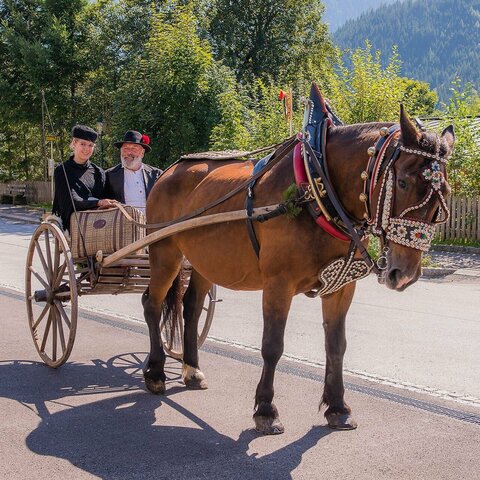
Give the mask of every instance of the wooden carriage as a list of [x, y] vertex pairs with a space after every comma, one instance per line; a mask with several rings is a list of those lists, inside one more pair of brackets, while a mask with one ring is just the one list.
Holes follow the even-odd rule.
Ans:
[[[112, 255], [100, 250], [93, 255], [87, 255], [74, 245], [78, 240], [78, 234], [71, 233], [73, 240], [67, 237], [56, 219], [52, 217], [42, 222], [32, 236], [28, 251], [26, 263], [25, 291], [29, 326], [36, 349], [44, 362], [51, 367], [58, 367], [67, 361], [72, 350], [76, 334], [78, 314], [78, 298], [85, 295], [139, 293], [144, 293], [150, 281], [149, 259], [146, 247], [151, 242], [143, 233], [138, 240], [143, 244], [138, 248], [132, 248], [128, 244], [113, 252], [115, 258], [109, 261]], [[174, 325], [162, 321], [161, 336], [166, 353], [175, 358], [181, 359], [183, 354], [183, 317], [179, 314]], [[214, 284], [206, 297], [199, 323], [198, 344], [202, 345], [206, 338], [212, 322], [216, 301], [216, 287]], [[182, 268], [183, 296], [189, 283], [191, 272], [189, 264], [185, 261]]]

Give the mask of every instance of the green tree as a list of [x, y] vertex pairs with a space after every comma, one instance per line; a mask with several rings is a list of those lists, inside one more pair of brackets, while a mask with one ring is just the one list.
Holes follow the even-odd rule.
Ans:
[[[32, 167], [32, 172], [42, 171], [32, 165], [36, 163], [43, 164], [45, 160], [45, 146], [40, 145], [38, 152], [32, 151], [33, 145], [39, 142], [29, 142], [28, 152], [18, 141], [17, 132], [30, 131], [32, 126], [36, 127], [40, 138], [42, 111], [42, 90], [47, 100], [55, 129], [62, 137], [71, 127], [72, 123], [79, 121], [89, 121], [83, 115], [83, 111], [81, 86], [91, 69], [91, 60], [89, 54], [89, 40], [84, 16], [90, 7], [88, 0], [11, 0], [0, 2], [0, 11], [3, 20], [0, 24], [0, 115], [7, 142], [12, 142], [7, 149], [9, 156], [24, 158]], [[66, 148], [68, 142], [65, 137], [60, 145]]]
[[157, 157], [162, 165], [178, 158], [179, 153], [208, 148], [210, 133], [219, 118], [218, 95], [228, 87], [229, 70], [214, 61], [209, 44], [200, 38], [197, 32], [197, 23], [191, 7], [177, 7], [168, 13], [158, 13], [154, 15], [151, 35], [142, 53], [123, 74], [115, 102], [116, 115], [114, 119], [118, 136], [127, 128], [135, 127], [153, 136], [152, 146], [155, 153], [150, 157]]
[[371, 44], [366, 42], [364, 48], [359, 48], [351, 53], [351, 69], [340, 63], [336, 71], [330, 73], [319, 82], [327, 93], [340, 117], [347, 123], [357, 123], [379, 121], [397, 121], [399, 113], [399, 104], [403, 103], [410, 115], [425, 115], [431, 113], [436, 102], [436, 96], [425, 83], [400, 77], [401, 60], [394, 47], [386, 65], [382, 66], [381, 51], [372, 52]]
[[248, 0], [218, 0], [210, 3], [209, 14], [211, 19], [208, 31], [216, 58], [221, 60], [235, 72], [237, 79], [243, 83], [250, 83], [255, 79], [259, 78], [268, 83], [293, 83], [296, 78], [312, 78], [315, 73], [325, 70], [334, 56], [334, 49], [329, 38], [326, 24], [322, 22], [324, 7], [322, 2], [318, 0], [259, 0], [255, 2]]
[[448, 163], [449, 182], [454, 194], [475, 195], [480, 195], [480, 132], [474, 130], [471, 117], [480, 115], [479, 105], [475, 102], [478, 98], [471, 84], [463, 85], [457, 78], [452, 84], [450, 101], [443, 105], [443, 111], [441, 115], [443, 119], [442, 128], [453, 123], [456, 138], [454, 151]]
[[404, 77], [399, 80], [401, 90], [403, 91], [403, 97], [401, 101], [406, 107], [411, 116], [421, 116], [423, 117], [432, 115], [438, 102], [438, 96], [435, 91], [431, 90], [428, 83]]
[[[256, 148], [278, 143], [289, 136], [289, 127], [284, 116], [282, 103], [278, 99], [280, 88], [274, 85], [266, 85], [258, 79], [249, 86], [241, 86], [232, 82], [226, 92], [220, 96], [221, 118], [217, 125], [213, 128], [211, 138], [211, 147], [216, 150], [227, 149], [252, 150]], [[297, 109], [294, 129], [300, 128], [300, 113]]]

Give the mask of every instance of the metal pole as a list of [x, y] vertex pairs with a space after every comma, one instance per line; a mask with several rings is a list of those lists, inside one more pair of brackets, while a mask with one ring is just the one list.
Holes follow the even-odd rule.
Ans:
[[99, 134], [100, 138], [100, 166], [103, 170], [103, 132]]
[[53, 204], [54, 196], [54, 179], [53, 175], [54, 169], [53, 146], [53, 141], [50, 142], [51, 150], [50, 154], [51, 154], [48, 167], [48, 173], [50, 178], [51, 194], [51, 199]]
[[44, 161], [44, 169], [43, 167], [44, 173], [44, 182], [48, 181], [48, 163], [46, 150], [45, 127], [45, 95], [43, 90], [41, 91], [42, 97], [42, 102], [41, 106], [42, 114], [42, 158]]

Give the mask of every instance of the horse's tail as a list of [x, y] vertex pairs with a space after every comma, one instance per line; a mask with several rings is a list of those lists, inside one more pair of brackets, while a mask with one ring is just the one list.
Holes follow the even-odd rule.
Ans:
[[174, 280], [169, 290], [168, 291], [162, 306], [162, 318], [165, 340], [171, 345], [183, 345], [183, 330], [180, 324], [183, 320], [182, 315], [182, 301], [184, 292], [185, 276], [184, 269], [182, 268]]

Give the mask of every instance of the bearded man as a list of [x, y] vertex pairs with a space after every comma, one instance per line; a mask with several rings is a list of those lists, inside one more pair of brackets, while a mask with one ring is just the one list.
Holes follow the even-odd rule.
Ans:
[[133, 130], [130, 130], [125, 133], [123, 140], [113, 144], [120, 149], [121, 163], [106, 171], [106, 196], [113, 198], [124, 204], [132, 206], [140, 210], [145, 214], [146, 200], [155, 182], [162, 172], [160, 169], [144, 164], [143, 159], [145, 152], [150, 152], [151, 150], [149, 137]]

